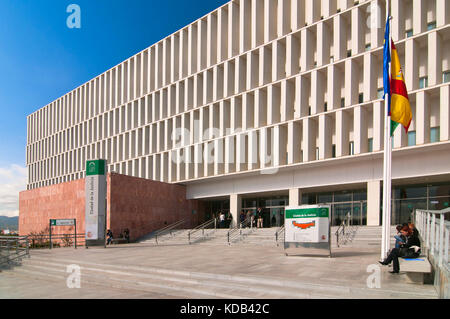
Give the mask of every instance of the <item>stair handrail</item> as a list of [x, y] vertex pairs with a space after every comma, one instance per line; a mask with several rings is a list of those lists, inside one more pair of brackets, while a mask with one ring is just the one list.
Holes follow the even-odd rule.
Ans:
[[[183, 219], [168, 225], [161, 229], [154, 232], [154, 233], [156, 244], [158, 244], [158, 236], [160, 237], [164, 234], [168, 232], [172, 233], [171, 232], [172, 230], [185, 223], [187, 219]], [[152, 237], [151, 235], [150, 238]]]
[[6, 265], [9, 266], [13, 261], [20, 260], [25, 257], [30, 257], [29, 252], [29, 240], [28, 236], [0, 236], [0, 266]]
[[285, 232], [285, 225], [282, 225], [275, 233], [275, 241], [277, 246], [278, 246], [278, 242], [280, 237], [281, 237], [281, 233]]
[[[340, 247], [340, 243], [343, 243], [344, 245], [349, 241], [351, 242], [357, 230], [357, 226], [353, 225], [350, 225], [351, 216], [350, 213], [347, 213], [346, 216], [339, 226], [335, 233], [336, 236], [337, 246]], [[341, 239], [340, 237], [341, 234]]]
[[202, 236], [204, 236], [204, 230], [213, 225], [215, 230], [217, 227], [217, 218], [213, 218], [209, 220], [200, 225], [197, 226], [188, 232], [188, 241], [190, 245], [191, 243], [191, 239], [192, 235], [201, 230], [202, 232]]
[[245, 220], [241, 222], [237, 225], [229, 230], [227, 234], [227, 241], [229, 245], [237, 238], [242, 238], [243, 232], [242, 234], [242, 229], [245, 229], [248, 225], [251, 232], [253, 229], [252, 217], [250, 216], [245, 219]]

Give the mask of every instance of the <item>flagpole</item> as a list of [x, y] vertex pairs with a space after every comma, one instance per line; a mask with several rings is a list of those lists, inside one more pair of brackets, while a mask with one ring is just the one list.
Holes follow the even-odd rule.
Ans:
[[[392, 195], [391, 197], [392, 191], [392, 147], [391, 124], [391, 117], [390, 114], [388, 118], [389, 140], [388, 147], [389, 151], [388, 162], [388, 173], [387, 204], [388, 202], [387, 208], [386, 241], [386, 253], [390, 250], [391, 229], [391, 225]], [[388, 6], [389, 18], [389, 51], [392, 59], [392, 16], [390, 16], [390, 5], [391, 1], [387, 0], [389, 7]], [[389, 63], [389, 75], [392, 76], [392, 63]]]
[[[384, 97], [385, 105], [385, 115], [384, 144], [383, 174], [383, 198], [382, 221], [382, 235], [381, 260], [386, 259], [390, 244], [390, 224], [391, 202], [391, 154], [392, 150], [390, 132], [389, 102], [388, 101], [389, 95], [387, 92]], [[390, 27], [390, 0], [386, 0], [386, 10], [387, 20]], [[391, 28], [389, 27], [388, 47], [391, 52]], [[389, 77], [391, 74], [390, 62], [389, 64]]]

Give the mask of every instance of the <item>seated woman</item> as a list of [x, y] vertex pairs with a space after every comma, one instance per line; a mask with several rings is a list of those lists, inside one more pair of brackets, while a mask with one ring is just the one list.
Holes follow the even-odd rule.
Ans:
[[406, 243], [406, 239], [405, 238], [401, 233], [402, 226], [401, 225], [397, 225], [396, 227], [397, 233], [394, 237], [396, 241], [395, 242], [395, 248], [400, 248], [401, 245]]
[[400, 270], [398, 257], [411, 258], [416, 258], [420, 256], [420, 240], [418, 236], [407, 226], [403, 226], [401, 230], [401, 234], [406, 237], [406, 243], [400, 246], [400, 248], [396, 248], [392, 249], [387, 258], [383, 261], [378, 262], [383, 265], [389, 265], [393, 260], [393, 270], [389, 273], [399, 273]]

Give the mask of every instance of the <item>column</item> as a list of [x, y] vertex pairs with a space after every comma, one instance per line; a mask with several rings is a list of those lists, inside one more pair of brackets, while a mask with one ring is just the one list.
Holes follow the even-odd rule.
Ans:
[[[341, 15], [337, 15], [333, 18], [334, 28], [334, 60], [337, 61], [346, 58], [347, 53], [347, 33], [346, 35], [347, 30], [344, 19]], [[303, 46], [303, 41], [302, 44]]]
[[300, 206], [301, 204], [301, 199], [302, 193], [301, 189], [297, 188], [291, 188], [293, 189], [289, 189], [289, 206], [292, 207]]
[[383, 150], [384, 148], [384, 102], [378, 101], [379, 102], [374, 102], [373, 107], [373, 150], [374, 152]]
[[442, 79], [442, 69], [441, 46], [441, 37], [438, 32], [435, 31], [428, 34], [428, 85], [433, 86], [441, 83]]
[[367, 226], [380, 226], [380, 189], [381, 183], [378, 179], [373, 181], [368, 181], [367, 184]]
[[321, 67], [320, 66], [328, 64], [330, 61], [330, 43], [331, 39], [330, 36], [330, 32], [328, 24], [323, 22], [321, 22], [317, 24], [317, 66]]
[[325, 88], [324, 86], [326, 82], [323, 73], [314, 69], [311, 74], [311, 115], [312, 115], [324, 112], [324, 94]]
[[352, 8], [352, 12], [351, 35], [351, 45], [352, 55], [355, 55], [364, 51], [365, 45], [365, 35], [363, 25], [363, 16], [360, 8], [358, 7], [353, 9]]
[[377, 89], [377, 71], [375, 67], [376, 63], [376, 57], [370, 53], [366, 53], [364, 56], [364, 71], [363, 69], [364, 85], [363, 94], [364, 98], [364, 102], [367, 102], [376, 99]]
[[292, 35], [287, 36], [286, 47], [286, 77], [289, 77], [299, 72], [300, 45], [299, 40], [298, 38]]
[[332, 157], [332, 144], [331, 123], [331, 119], [329, 115], [321, 114], [319, 117], [319, 159], [321, 160]]
[[450, 85], [448, 85], [440, 88], [440, 141], [448, 141], [450, 138]]
[[425, 0], [414, 0], [412, 1], [413, 7], [413, 34], [416, 35], [426, 31], [427, 29], [427, 1]]
[[333, 64], [327, 68], [327, 106], [328, 110], [331, 110], [340, 108], [340, 103], [341, 103], [340, 99], [341, 95], [340, 93], [341, 87], [341, 78], [339, 73], [339, 69]]
[[288, 164], [298, 163], [302, 161], [300, 157], [301, 153], [301, 145], [302, 133], [301, 126], [299, 122], [289, 122], [288, 125], [288, 143], [287, 147], [288, 157]]
[[359, 85], [358, 81], [358, 75], [359, 69], [357, 66], [356, 62], [351, 59], [345, 60], [345, 106], [349, 106], [358, 103], [358, 89]]
[[237, 225], [237, 221], [239, 220], [239, 215], [242, 208], [242, 199], [241, 195], [237, 194], [231, 194], [230, 197], [230, 212], [232, 216], [232, 225], [235, 226]]
[[412, 91], [418, 89], [419, 85], [419, 55], [418, 57], [419, 50], [419, 46], [416, 40], [412, 39], [407, 39], [405, 45], [405, 79], [407, 90]]
[[348, 133], [349, 121], [347, 112], [339, 109], [336, 113], [336, 157], [345, 156], [349, 154], [349, 135]]
[[439, 27], [443, 26], [448, 23], [449, 23], [450, 17], [450, 2], [447, 0], [436, 0], [436, 17], [437, 27]]
[[[428, 104], [429, 100], [428, 93], [421, 91], [416, 94], [416, 116], [415, 120], [416, 132], [416, 144], [419, 145], [425, 144], [430, 142], [430, 105]], [[403, 126], [401, 129], [403, 130]]]
[[[395, 42], [400, 40], [404, 38], [405, 36], [405, 29], [404, 6], [404, 0], [391, 0], [391, 6], [392, 16], [397, 18], [393, 19], [392, 20], [392, 37], [394, 41]], [[374, 48], [373, 41], [372, 43], [372, 47]], [[384, 28], [382, 28], [382, 32], [384, 32]], [[381, 21], [385, 21], [387, 19], [383, 18], [385, 19]], [[375, 32], [374, 29], [373, 32]], [[381, 44], [383, 43], [382, 41]]]
[[313, 47], [314, 49], [313, 42], [313, 38], [312, 31], [308, 28], [301, 30], [301, 54], [300, 58], [301, 70], [303, 72], [308, 70], [313, 67]]
[[360, 106], [356, 106], [354, 109], [354, 144], [355, 148], [354, 149], [356, 154], [366, 153], [368, 149], [368, 130], [366, 122], [366, 111], [364, 107]]
[[309, 118], [303, 119], [303, 162], [308, 162], [314, 160], [315, 160], [315, 148], [316, 136], [315, 131], [316, 133], [316, 123], [313, 119]]

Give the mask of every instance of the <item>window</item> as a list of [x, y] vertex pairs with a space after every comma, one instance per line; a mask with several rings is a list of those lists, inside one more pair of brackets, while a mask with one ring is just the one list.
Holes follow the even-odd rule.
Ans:
[[366, 51], [370, 51], [371, 49], [371, 44], [369, 43], [365, 45], [365, 49]]
[[427, 24], [427, 28], [428, 32], [430, 30], [432, 30], [436, 28], [436, 21], [434, 21]]
[[443, 74], [443, 83], [445, 83], [450, 82], [450, 70], [446, 71], [444, 71]]
[[336, 156], [336, 145], [334, 144], [332, 144], [332, 158], [335, 158]]
[[439, 142], [440, 140], [440, 127], [434, 127], [430, 129], [430, 142], [432, 143]]
[[354, 142], [352, 141], [350, 141], [349, 146], [349, 155], [354, 155]]
[[341, 98], [341, 108], [344, 108], [345, 106], [345, 98]]
[[416, 145], [416, 131], [412, 131], [408, 132], [408, 146], [412, 146]]
[[384, 88], [378, 88], [377, 93], [377, 98], [379, 99], [383, 99], [384, 97]]
[[328, 111], [327, 104], [327, 102], [325, 102], [324, 105], [324, 110], [325, 112]]
[[319, 148], [316, 148], [316, 160], [319, 160]]
[[419, 78], [419, 87], [420, 89], [425, 88], [428, 86], [428, 77], [426, 76], [424, 77]]
[[311, 114], [311, 106], [309, 106], [308, 109], [308, 116], [312, 115]]
[[359, 93], [358, 99], [358, 103], [361, 103], [359, 104], [363, 103], [363, 93]]
[[373, 152], [373, 138], [369, 138], [368, 141], [368, 152]]
[[350, 51], [352, 50], [348, 50], [347, 53], [347, 57], [351, 57], [352, 52]]
[[413, 29], [408, 29], [410, 30], [406, 30], [406, 37], [412, 37], [413, 35]]

